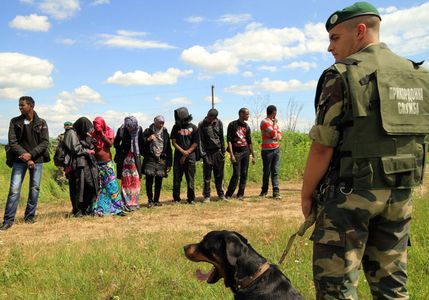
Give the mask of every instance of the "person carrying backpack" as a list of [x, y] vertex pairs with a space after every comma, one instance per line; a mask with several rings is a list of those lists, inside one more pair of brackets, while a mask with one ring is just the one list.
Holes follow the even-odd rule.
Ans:
[[69, 160], [70, 158], [66, 158], [67, 154], [63, 142], [65, 134], [69, 129], [73, 128], [73, 123], [67, 120], [64, 124], [64, 132], [58, 135], [56, 139], [56, 144], [54, 158], [54, 163], [57, 169], [54, 175], [54, 178], [58, 185], [62, 187], [66, 185], [67, 179], [65, 172], [65, 169], [69, 163], [65, 160]]

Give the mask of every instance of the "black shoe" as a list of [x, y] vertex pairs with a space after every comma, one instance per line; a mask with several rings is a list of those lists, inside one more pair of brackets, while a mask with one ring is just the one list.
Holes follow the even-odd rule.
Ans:
[[158, 202], [154, 202], [154, 206], [162, 206], [163, 204], [157, 201]]
[[25, 218], [25, 223], [30, 224], [34, 224], [36, 222], [34, 218], [27, 218], [26, 220]]
[[274, 193], [273, 195], [273, 199], [276, 200], [281, 200], [282, 198], [280, 194], [278, 193]]
[[84, 215], [80, 209], [78, 212], [74, 214], [74, 217], [79, 218], [84, 216]]
[[118, 216], [124, 217], [128, 215], [123, 211], [120, 212], [115, 215]]
[[195, 203], [195, 201], [193, 200], [189, 201], [188, 200], [188, 204], [194, 205]]
[[172, 204], [173, 202], [173, 206], [174, 205], [180, 204], [180, 200], [173, 200]]
[[155, 205], [154, 204], [153, 202], [148, 202], [148, 203], [147, 207], [150, 208], [151, 208]]
[[268, 195], [267, 194], [266, 192], [261, 192], [259, 195], [259, 197], [264, 198]]
[[11, 223], [3, 223], [0, 227], [0, 231], [5, 231], [12, 227], [13, 224]]

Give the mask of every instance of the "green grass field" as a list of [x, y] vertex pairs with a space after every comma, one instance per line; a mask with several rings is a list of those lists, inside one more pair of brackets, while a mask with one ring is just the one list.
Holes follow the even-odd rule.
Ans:
[[[164, 201], [171, 200], [171, 175], [166, 182], [162, 199], [166, 205], [155, 209], [141, 209], [124, 218], [116, 217], [97, 218], [87, 217], [78, 219], [66, 217], [70, 209], [67, 191], [60, 188], [52, 178], [53, 167], [51, 163], [45, 166], [37, 223], [33, 225], [24, 224], [22, 220], [26, 192], [24, 188], [16, 224], [9, 231], [0, 233], [0, 299], [232, 299], [232, 293], [224, 287], [222, 280], [212, 285], [197, 280], [194, 275], [197, 267], [206, 271], [211, 267], [207, 264], [190, 262], [183, 255], [184, 244], [199, 242], [207, 231], [223, 229], [238, 231], [246, 237], [257, 251], [273, 263], [277, 263], [289, 237], [297, 228], [302, 220], [299, 203], [300, 178], [308, 148], [308, 139], [303, 135], [292, 133], [282, 146], [281, 201], [252, 197], [246, 198], [244, 202], [218, 203], [173, 206]], [[409, 250], [409, 288], [412, 299], [429, 299], [429, 289], [427, 282], [429, 275], [429, 243], [428, 226], [429, 212], [428, 195], [422, 190], [416, 190], [411, 235], [412, 246]], [[311, 244], [307, 235], [303, 238], [298, 238], [285, 261], [280, 267], [306, 299], [314, 299], [311, 266]], [[4, 151], [0, 148], [0, 183], [2, 187], [0, 202], [0, 214], [3, 215], [10, 171], [4, 164]], [[261, 169], [261, 159], [250, 171], [249, 195], [259, 192]], [[360, 299], [371, 299], [369, 292], [362, 275], [359, 289]], [[196, 186], [201, 188], [201, 165]], [[226, 165], [227, 181], [231, 174]]]

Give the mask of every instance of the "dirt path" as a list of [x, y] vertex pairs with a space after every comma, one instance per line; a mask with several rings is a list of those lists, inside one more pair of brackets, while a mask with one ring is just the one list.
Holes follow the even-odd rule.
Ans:
[[[124, 217], [115, 216], [102, 218], [97, 217], [71, 218], [67, 216], [70, 209], [67, 201], [64, 205], [52, 204], [40, 204], [38, 208], [38, 218], [36, 223], [31, 225], [23, 223], [22, 218], [23, 212], [21, 208], [17, 214], [18, 218], [12, 229], [0, 234], [0, 246], [10, 246], [18, 244], [25, 245], [43, 243], [56, 243], [60, 241], [66, 241], [91, 240], [126, 234], [142, 234], [150, 232], [179, 232], [186, 228], [204, 232], [222, 226], [226, 228], [234, 228], [234, 226], [261, 226], [268, 225], [275, 218], [283, 218], [289, 222], [297, 223], [302, 221], [299, 192], [302, 183], [296, 182], [288, 182], [280, 184], [285, 188], [281, 189], [282, 200], [278, 201], [271, 198], [261, 198], [257, 197], [260, 191], [260, 186], [249, 186], [246, 190], [246, 197], [244, 201], [233, 200], [228, 203], [220, 203], [216, 201], [205, 204], [199, 202], [195, 205], [182, 204], [173, 206], [170, 201], [163, 202], [164, 206], [151, 209], [143, 208]], [[167, 193], [160, 199], [169, 199]], [[0, 210], [2, 216], [5, 210]]]

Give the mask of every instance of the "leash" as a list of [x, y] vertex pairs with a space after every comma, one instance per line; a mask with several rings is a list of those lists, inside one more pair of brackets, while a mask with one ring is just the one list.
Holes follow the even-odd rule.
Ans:
[[317, 212], [316, 205], [314, 205], [312, 209], [311, 213], [300, 226], [298, 230], [293, 234], [290, 237], [287, 244], [285, 249], [278, 263], [280, 265], [282, 264], [287, 255], [290, 250], [293, 243], [297, 235], [301, 236], [302, 237], [304, 235], [308, 228], [309, 228], [315, 223], [316, 219]]

